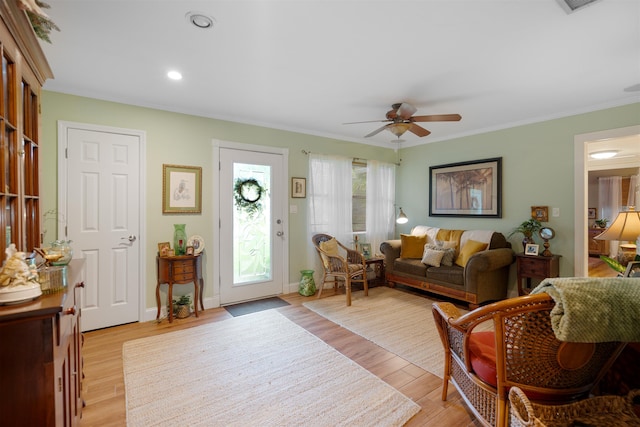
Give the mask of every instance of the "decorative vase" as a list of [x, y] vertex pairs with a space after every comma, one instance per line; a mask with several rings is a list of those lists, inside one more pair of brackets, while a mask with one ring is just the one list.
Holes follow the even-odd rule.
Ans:
[[299, 284], [299, 293], [304, 296], [309, 296], [314, 295], [316, 291], [316, 287], [315, 282], [313, 276], [314, 270], [301, 270], [301, 278]]
[[174, 224], [174, 245], [175, 255], [185, 255], [186, 251], [187, 242], [187, 238], [185, 229], [186, 225], [184, 224]]
[[523, 246], [523, 250], [526, 250], [526, 245], [529, 244], [534, 244], [535, 242], [531, 234], [524, 234], [524, 237], [522, 242]]

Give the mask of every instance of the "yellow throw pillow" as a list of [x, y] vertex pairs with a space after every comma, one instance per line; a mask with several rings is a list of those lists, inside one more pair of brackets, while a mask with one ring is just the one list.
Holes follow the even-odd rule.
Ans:
[[[335, 238], [331, 238], [331, 239], [320, 243], [319, 247], [329, 255], [334, 256], [338, 256], [339, 254], [337, 241]], [[321, 254], [324, 265], [327, 269], [329, 266], [329, 258], [325, 254]]]
[[468, 240], [464, 246], [461, 250], [460, 253], [455, 262], [455, 264], [460, 266], [465, 267], [470, 257], [476, 253], [485, 250], [489, 244], [472, 240]]
[[421, 259], [424, 251], [424, 247], [427, 242], [427, 235], [413, 235], [401, 234], [401, 251], [400, 258], [408, 258]]

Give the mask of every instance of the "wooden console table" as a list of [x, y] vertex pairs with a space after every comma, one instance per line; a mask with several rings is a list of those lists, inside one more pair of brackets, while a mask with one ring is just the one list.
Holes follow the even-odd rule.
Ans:
[[[527, 255], [523, 253], [516, 254], [518, 295], [520, 296], [529, 294], [531, 290], [531, 278], [542, 279], [554, 277], [559, 277], [559, 260], [562, 255], [553, 255], [549, 257], [535, 255]], [[527, 283], [523, 287], [523, 278]]]
[[[168, 284], [167, 302], [172, 302], [173, 284], [194, 284], [194, 306], [196, 318], [198, 315], [198, 303], [204, 311], [202, 296], [204, 288], [204, 283], [201, 271], [201, 257], [198, 255], [195, 256], [188, 255], [184, 256], [175, 256], [165, 257], [157, 256], [157, 285], [156, 289], [157, 315], [156, 319], [160, 318], [161, 309], [160, 288], [161, 284]], [[169, 322], [173, 322], [173, 310], [169, 307], [167, 315]]]

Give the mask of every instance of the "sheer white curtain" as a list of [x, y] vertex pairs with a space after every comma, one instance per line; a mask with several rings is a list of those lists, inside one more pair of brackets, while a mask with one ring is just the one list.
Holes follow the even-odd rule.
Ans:
[[394, 237], [395, 211], [394, 205], [395, 201], [395, 172], [396, 165], [370, 160], [367, 163], [367, 183], [366, 206], [366, 223], [367, 241], [371, 244], [372, 254], [376, 254], [380, 253], [379, 246], [384, 241]]
[[309, 181], [307, 190], [308, 202], [308, 214], [309, 234], [306, 239], [310, 246], [309, 257], [310, 265], [316, 265], [316, 272], [320, 267], [320, 261], [310, 237], [318, 233], [332, 234], [338, 241], [350, 247], [353, 239], [352, 229], [352, 160], [344, 157], [316, 154], [310, 153], [309, 158]]
[[[598, 180], [598, 193], [599, 207], [598, 205], [599, 218], [607, 218], [610, 224], [615, 220], [622, 204], [622, 193], [621, 188], [622, 178], [619, 176], [612, 176], [610, 177], [600, 177]], [[619, 241], [609, 241], [609, 256], [614, 257], [618, 254]]]

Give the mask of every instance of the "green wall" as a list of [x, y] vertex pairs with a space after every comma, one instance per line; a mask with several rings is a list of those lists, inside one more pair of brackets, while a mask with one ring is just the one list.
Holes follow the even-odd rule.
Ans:
[[[398, 227], [398, 232], [408, 232], [413, 225], [424, 224], [451, 228], [499, 230], [507, 235], [513, 227], [529, 217], [531, 205], [544, 205], [560, 208], [560, 217], [550, 219], [548, 225], [556, 230], [556, 238], [550, 242], [553, 253], [562, 254], [561, 275], [573, 275], [573, 269], [574, 135], [640, 124], [640, 103], [580, 115], [413, 147], [400, 150], [401, 166], [398, 170], [397, 187], [397, 202], [410, 218], [409, 223]], [[307, 177], [308, 157], [300, 150], [393, 162], [397, 160], [394, 150], [314, 136], [86, 98], [47, 91], [42, 91], [42, 213], [57, 206], [57, 124], [59, 120], [146, 131], [146, 242], [146, 308], [155, 307], [155, 256], [158, 242], [172, 240], [174, 223], [187, 223], [187, 235], [199, 234], [207, 241], [212, 241], [214, 230], [211, 220], [213, 201], [207, 189], [213, 178], [212, 161], [212, 139], [285, 148], [289, 149], [289, 176]], [[499, 219], [451, 218], [428, 218], [428, 198], [429, 166], [486, 158], [503, 157], [503, 216]], [[164, 163], [203, 166], [203, 210], [201, 215], [162, 215], [162, 167]], [[289, 283], [297, 283], [300, 269], [307, 268], [306, 199], [289, 199], [289, 205], [297, 205], [298, 213], [289, 216]], [[209, 284], [216, 275], [212, 270], [213, 260], [209, 255], [204, 266], [205, 281]], [[48, 222], [46, 242], [56, 238]], [[212, 286], [207, 285], [204, 297], [214, 296]], [[511, 240], [518, 251], [520, 236], [514, 236]], [[510, 288], [515, 288], [515, 272]]]
[[[289, 175], [296, 177], [307, 177], [308, 157], [301, 150], [319, 153], [334, 154], [391, 162], [396, 162], [396, 153], [391, 149], [383, 148], [242, 124], [127, 105], [47, 91], [42, 92], [42, 177], [42, 213], [57, 207], [57, 121], [66, 121], [146, 131], [146, 239], [144, 243], [146, 252], [146, 308], [155, 307], [155, 259], [158, 242], [173, 240], [173, 223], [185, 223], [188, 235], [199, 234], [209, 243], [213, 241], [211, 184], [213, 180], [212, 157], [212, 139], [243, 143], [270, 146], [289, 149]], [[203, 166], [202, 215], [162, 215], [162, 164]], [[298, 213], [289, 215], [289, 283], [298, 283], [301, 269], [307, 268], [306, 199], [289, 199], [289, 205], [298, 205]], [[213, 296], [212, 278], [217, 277], [212, 270], [213, 259], [210, 254], [205, 260], [203, 271], [205, 282], [205, 298]], [[45, 242], [55, 240], [55, 221], [47, 220]], [[213, 254], [213, 248], [209, 247], [209, 252]]]

